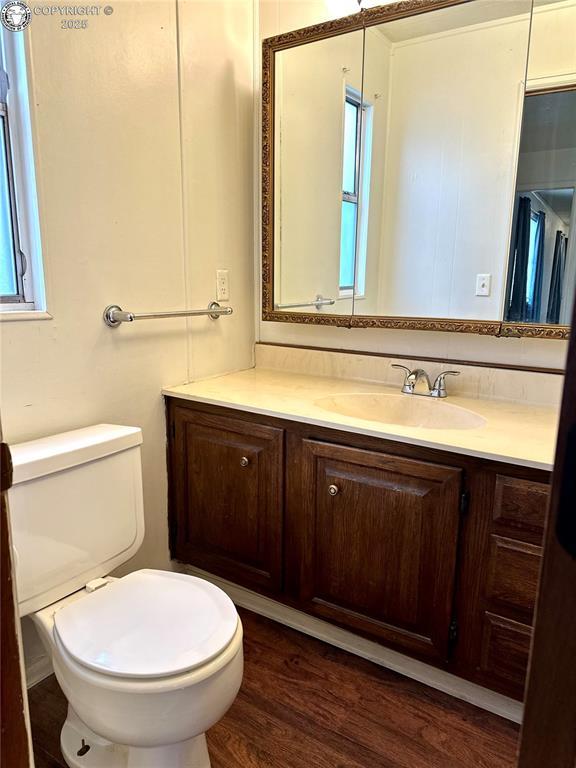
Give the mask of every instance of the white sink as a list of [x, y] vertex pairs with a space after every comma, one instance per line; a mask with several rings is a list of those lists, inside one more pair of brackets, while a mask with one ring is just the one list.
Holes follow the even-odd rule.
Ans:
[[448, 403], [445, 399], [440, 399], [415, 395], [372, 394], [354, 393], [324, 397], [315, 401], [315, 405], [327, 411], [354, 418], [401, 426], [431, 429], [476, 429], [486, 424], [486, 419], [471, 410]]

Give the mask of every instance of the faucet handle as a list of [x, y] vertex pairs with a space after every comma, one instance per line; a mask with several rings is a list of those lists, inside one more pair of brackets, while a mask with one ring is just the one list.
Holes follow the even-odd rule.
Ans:
[[397, 364], [391, 364], [391, 367], [402, 370], [405, 372], [404, 382], [401, 391], [405, 394], [413, 394], [414, 390], [414, 381], [410, 381], [409, 377], [410, 377], [412, 373], [411, 369], [403, 365]]
[[410, 375], [411, 371], [411, 369], [403, 365], [397, 364], [391, 364], [391, 367], [394, 368], [398, 369], [403, 370], [406, 372], [406, 376]]
[[461, 371], [446, 370], [448, 371], [441, 372], [436, 378], [430, 394], [434, 397], [445, 398], [447, 395], [445, 381], [446, 376], [459, 376]]

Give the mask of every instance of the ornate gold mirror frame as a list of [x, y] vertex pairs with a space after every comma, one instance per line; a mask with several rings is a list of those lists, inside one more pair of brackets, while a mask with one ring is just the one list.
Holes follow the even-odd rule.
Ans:
[[283, 50], [383, 23], [440, 9], [470, 3], [476, 0], [404, 0], [388, 5], [362, 10], [356, 14], [268, 38], [263, 41], [262, 60], [262, 320], [267, 321], [360, 328], [387, 328], [409, 330], [471, 333], [489, 336], [568, 339], [570, 327], [561, 325], [544, 325], [498, 321], [464, 320], [437, 318], [370, 316], [303, 313], [294, 313], [276, 310], [274, 306], [274, 152], [275, 54]]

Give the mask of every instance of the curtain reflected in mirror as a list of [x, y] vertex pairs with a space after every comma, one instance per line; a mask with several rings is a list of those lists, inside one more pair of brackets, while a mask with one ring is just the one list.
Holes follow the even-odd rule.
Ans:
[[576, 214], [574, 199], [576, 183], [576, 89], [526, 96], [522, 129], [508, 277], [508, 284], [504, 319], [511, 322], [546, 324], [568, 324], [572, 315], [573, 287], [576, 277], [576, 238], [574, 234]]
[[576, 273], [576, 75], [573, 53], [576, 0], [477, 0], [441, 6], [443, 0], [422, 0], [421, 12], [399, 15], [393, 6], [382, 6], [338, 21], [334, 28], [318, 25], [263, 42], [263, 166], [262, 315], [265, 320], [367, 328], [378, 327], [554, 338], [567, 338]]

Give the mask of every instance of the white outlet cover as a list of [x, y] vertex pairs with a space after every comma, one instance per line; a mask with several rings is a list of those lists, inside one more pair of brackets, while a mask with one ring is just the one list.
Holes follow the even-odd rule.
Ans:
[[216, 297], [217, 301], [228, 301], [230, 297], [229, 292], [229, 271], [224, 269], [220, 269], [216, 271]]
[[476, 296], [489, 296], [491, 291], [491, 274], [478, 274], [476, 278]]

